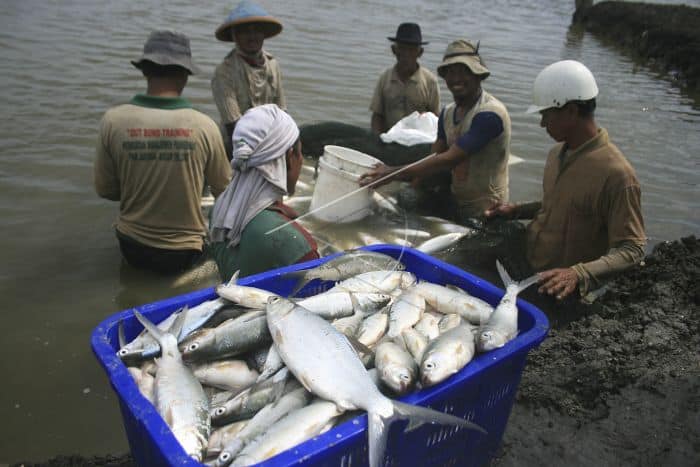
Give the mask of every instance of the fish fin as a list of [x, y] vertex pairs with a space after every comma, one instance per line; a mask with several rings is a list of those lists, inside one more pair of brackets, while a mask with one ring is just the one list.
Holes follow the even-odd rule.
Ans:
[[273, 393], [274, 395], [273, 400], [276, 404], [284, 393], [284, 391], [289, 375], [289, 371], [287, 367], [284, 367], [277, 372], [271, 379], [273, 383]]
[[359, 354], [367, 355], [372, 353], [373, 351], [354, 337], [349, 336], [345, 336], [348, 341], [356, 352]]
[[497, 258], [496, 262], [496, 266], [501, 279], [505, 288], [506, 288], [510, 285], [514, 284], [514, 282], [509, 275], [499, 260]]
[[228, 282], [227, 281], [227, 285], [235, 285], [239, 276], [240, 270], [237, 270], [232, 276]]
[[286, 278], [296, 279], [297, 282], [288, 296], [289, 297], [294, 297], [311, 279], [306, 278], [307, 270], [300, 270], [296, 271], [292, 271], [287, 273], [282, 274], [281, 277]]
[[170, 325], [166, 332], [170, 333], [176, 337], [179, 344], [186, 336], [180, 335], [182, 334], [182, 330], [186, 321], [189, 308], [186, 304], [181, 310], [177, 312], [178, 314], [174, 321]]
[[163, 332], [155, 325], [135, 309], [133, 311], [134, 315], [137, 319], [144, 327], [147, 331], [151, 333], [156, 340], [160, 341], [161, 337], [163, 336]]
[[125, 336], [123, 321], [124, 320], [120, 319], [118, 325], [118, 340], [120, 349], [124, 347], [127, 343]]
[[435, 423], [445, 425], [459, 426], [481, 432], [487, 434], [486, 430], [474, 423], [456, 416], [425, 407], [403, 403], [398, 401], [392, 400], [393, 405], [396, 413], [395, 418], [409, 420], [414, 430], [415, 428], [415, 423], [419, 422], [428, 423]]
[[517, 283], [518, 290], [518, 294], [524, 290], [534, 284], [538, 282], [540, 278], [539, 274], [535, 274]]

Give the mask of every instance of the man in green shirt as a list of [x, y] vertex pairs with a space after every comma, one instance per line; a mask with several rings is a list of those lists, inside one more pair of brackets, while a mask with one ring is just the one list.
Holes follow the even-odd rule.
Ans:
[[231, 175], [220, 132], [215, 122], [204, 114], [195, 110], [181, 95], [190, 75], [198, 70], [192, 62], [188, 37], [172, 31], [154, 31], [144, 45], [143, 55], [131, 63], [142, 72], [147, 82], [146, 93], [135, 96], [130, 103], [117, 106], [107, 111], [101, 121], [94, 166], [94, 183], [97, 195], [120, 203], [120, 213], [115, 227], [122, 254], [131, 266], [163, 273], [177, 273], [194, 265], [202, 256], [206, 229], [201, 207], [203, 189], [208, 184], [215, 197], [225, 189]]

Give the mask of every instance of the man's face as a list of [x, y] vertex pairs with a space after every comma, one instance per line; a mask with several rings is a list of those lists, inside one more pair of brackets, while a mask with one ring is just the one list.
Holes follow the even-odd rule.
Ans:
[[470, 71], [466, 65], [459, 63], [449, 65], [445, 68], [444, 79], [447, 86], [452, 94], [455, 101], [470, 100], [476, 97], [479, 91], [480, 87], [481, 78]]
[[253, 55], [257, 54], [262, 48], [265, 37], [264, 28], [258, 23], [248, 23], [236, 26], [233, 28], [232, 33], [233, 39], [237, 45], [237, 47], [246, 54]]
[[412, 67], [416, 65], [418, 58], [422, 55], [423, 49], [420, 45], [409, 44], [407, 43], [398, 42], [392, 45], [392, 50], [399, 66]]
[[558, 142], [564, 141], [572, 123], [572, 110], [568, 104], [561, 108], [550, 108], [540, 111], [541, 119], [540, 126], [546, 129], [551, 138]]

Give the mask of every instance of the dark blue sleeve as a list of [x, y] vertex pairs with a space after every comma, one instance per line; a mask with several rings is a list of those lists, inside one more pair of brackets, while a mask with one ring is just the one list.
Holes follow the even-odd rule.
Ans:
[[438, 124], [437, 139], [440, 140], [446, 141], [446, 135], [444, 127], [444, 119], [445, 109], [444, 106], [440, 113], [438, 120]]
[[467, 153], [472, 154], [479, 151], [491, 141], [502, 133], [504, 128], [502, 119], [496, 113], [486, 111], [484, 112], [479, 112], [473, 119], [469, 130], [458, 138], [456, 142], [457, 146]]

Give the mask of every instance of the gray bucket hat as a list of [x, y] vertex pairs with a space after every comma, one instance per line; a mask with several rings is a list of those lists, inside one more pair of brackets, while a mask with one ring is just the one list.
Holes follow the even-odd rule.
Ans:
[[479, 76], [483, 79], [487, 78], [490, 74], [479, 54], [479, 42], [474, 46], [471, 42], [461, 39], [456, 40], [449, 44], [444, 54], [442, 63], [437, 68], [438, 75], [444, 78], [445, 72], [445, 68], [450, 65], [458, 63], [466, 65], [472, 73]]
[[175, 65], [184, 68], [191, 74], [200, 73], [200, 70], [192, 61], [190, 45], [190, 41], [184, 34], [172, 31], [164, 30], [159, 30], [151, 33], [143, 48], [143, 53], [141, 57], [131, 62], [136, 68], [141, 69], [143, 61], [149, 61], [159, 65]]

